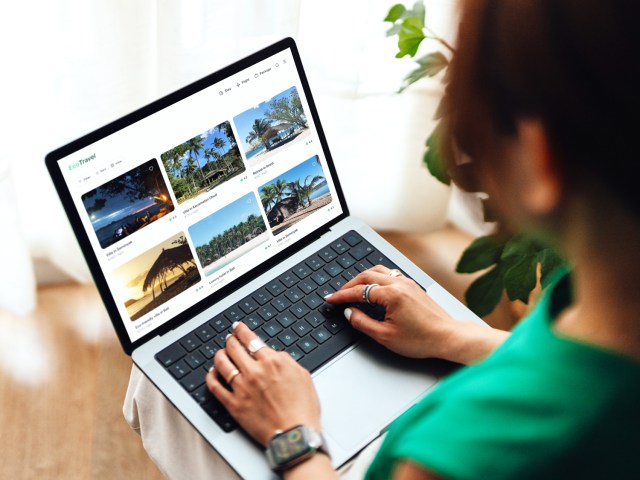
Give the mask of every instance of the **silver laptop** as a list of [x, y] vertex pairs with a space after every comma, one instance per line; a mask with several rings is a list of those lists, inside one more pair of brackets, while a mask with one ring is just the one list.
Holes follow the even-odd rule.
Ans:
[[[442, 363], [409, 361], [392, 354], [350, 329], [339, 308], [330, 308], [321, 298], [375, 263], [398, 268], [419, 283], [439, 304], [456, 318], [479, 319], [360, 220], [350, 216], [294, 40], [284, 39], [48, 154], [45, 161], [126, 354], [240, 476], [253, 479], [274, 477], [260, 448], [248, 438], [208, 392], [203, 378], [233, 321], [243, 320], [274, 349], [286, 351], [312, 372], [322, 406], [323, 429], [335, 467], [339, 467], [384, 432], [392, 421], [433, 387], [443, 372]], [[384, 315], [376, 307], [370, 315]]]

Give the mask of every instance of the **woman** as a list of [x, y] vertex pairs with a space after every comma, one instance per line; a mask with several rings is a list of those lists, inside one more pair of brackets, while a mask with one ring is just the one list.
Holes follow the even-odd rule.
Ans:
[[[640, 70], [640, 41], [635, 29], [640, 9], [632, 0], [469, 0], [463, 3], [458, 49], [448, 92], [451, 110], [447, 124], [447, 145], [458, 154], [454, 170], [464, 171], [465, 183], [489, 194], [493, 208], [505, 225], [528, 230], [552, 240], [575, 268], [558, 276], [530, 315], [511, 334], [452, 320], [409, 279], [393, 276], [382, 266], [364, 272], [326, 300], [333, 304], [360, 301], [366, 285], [379, 284], [368, 291], [371, 301], [385, 305], [388, 316], [380, 323], [354, 308], [344, 310], [350, 324], [390, 349], [409, 357], [438, 357], [470, 365], [443, 381], [437, 390], [396, 420], [368, 471], [367, 478], [420, 479], [451, 478], [639, 478], [640, 474], [640, 241], [640, 200], [631, 168], [638, 155], [635, 140], [640, 102], [637, 86]], [[276, 432], [300, 424], [319, 430], [319, 406], [309, 374], [286, 355], [264, 348], [250, 355], [246, 349], [255, 335], [241, 323], [215, 358], [215, 371], [206, 377], [210, 389], [255, 440], [266, 446]], [[320, 452], [282, 473], [286, 479], [335, 477], [328, 457]], [[227, 379], [237, 369], [231, 391], [224, 389], [216, 374]]]

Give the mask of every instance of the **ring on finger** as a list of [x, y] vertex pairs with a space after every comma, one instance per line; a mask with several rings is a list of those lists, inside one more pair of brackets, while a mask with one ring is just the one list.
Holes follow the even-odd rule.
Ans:
[[241, 373], [237, 368], [233, 370], [226, 379], [226, 383], [230, 386], [231, 386], [236, 377]]
[[365, 285], [363, 292], [363, 299], [366, 303], [370, 304], [372, 303], [370, 299], [370, 291], [375, 287], [379, 286], [380, 285], [373, 283], [375, 284], [369, 284]]
[[248, 345], [247, 350], [248, 348], [249, 353], [253, 355], [261, 349], [267, 346], [266, 345], [266, 344], [261, 338], [257, 337], [249, 341]]
[[398, 277], [402, 276], [402, 273], [397, 269], [393, 269], [388, 273], [389, 277]]

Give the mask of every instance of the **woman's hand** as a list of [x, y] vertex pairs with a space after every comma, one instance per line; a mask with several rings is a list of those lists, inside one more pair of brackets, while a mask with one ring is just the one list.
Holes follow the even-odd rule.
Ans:
[[[233, 335], [227, 339], [226, 348], [217, 352], [214, 358], [214, 369], [207, 374], [206, 380], [209, 389], [243, 428], [257, 441], [265, 447], [277, 430], [286, 430], [297, 425], [302, 424], [320, 431], [320, 407], [310, 373], [298, 364], [288, 353], [277, 352], [266, 346], [251, 354], [248, 350], [251, 341], [259, 337], [242, 323], [235, 323]], [[218, 374], [231, 384], [232, 391], [228, 390], [219, 380]], [[239, 373], [234, 374], [236, 368]]]
[[378, 284], [370, 290], [369, 298], [371, 302], [385, 307], [386, 315], [383, 321], [375, 320], [357, 308], [345, 308], [345, 315], [354, 328], [361, 331], [392, 351], [408, 357], [417, 358], [437, 357], [446, 359], [450, 350], [447, 343], [455, 329], [460, 327], [461, 322], [453, 319], [434, 301], [426, 293], [416, 282], [403, 276], [391, 276], [392, 271], [386, 267], [379, 265], [361, 273], [342, 287], [339, 291], [325, 298], [329, 304], [362, 303], [365, 285]]

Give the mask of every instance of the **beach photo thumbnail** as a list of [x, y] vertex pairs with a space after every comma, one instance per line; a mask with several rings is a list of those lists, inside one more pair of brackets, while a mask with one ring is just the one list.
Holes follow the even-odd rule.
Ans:
[[230, 179], [245, 171], [245, 166], [242, 160], [230, 122], [226, 121], [190, 139], [162, 154], [161, 159], [178, 203], [179, 204], [208, 192]]
[[268, 232], [255, 194], [251, 192], [201, 220], [190, 227], [189, 233], [196, 248], [196, 253], [205, 275], [210, 275], [219, 270], [269, 239]]
[[81, 199], [89, 217], [100, 244], [103, 249], [117, 242], [159, 219], [175, 209], [161, 170], [156, 159], [152, 159], [133, 169], [82, 195]]
[[128, 314], [131, 320], [136, 320], [186, 290], [200, 281], [201, 277], [198, 271], [192, 251], [183, 232], [180, 232], [143, 253], [113, 271], [113, 278], [119, 283], [121, 295]]
[[307, 217], [312, 213], [332, 202], [332, 197], [319, 157], [316, 155], [268, 182], [259, 188], [260, 198], [273, 234], [277, 235], [291, 226]]
[[294, 86], [233, 118], [244, 150], [248, 165], [251, 167], [266, 160], [282, 147], [293, 144], [310, 135], [309, 127], [298, 92]]

